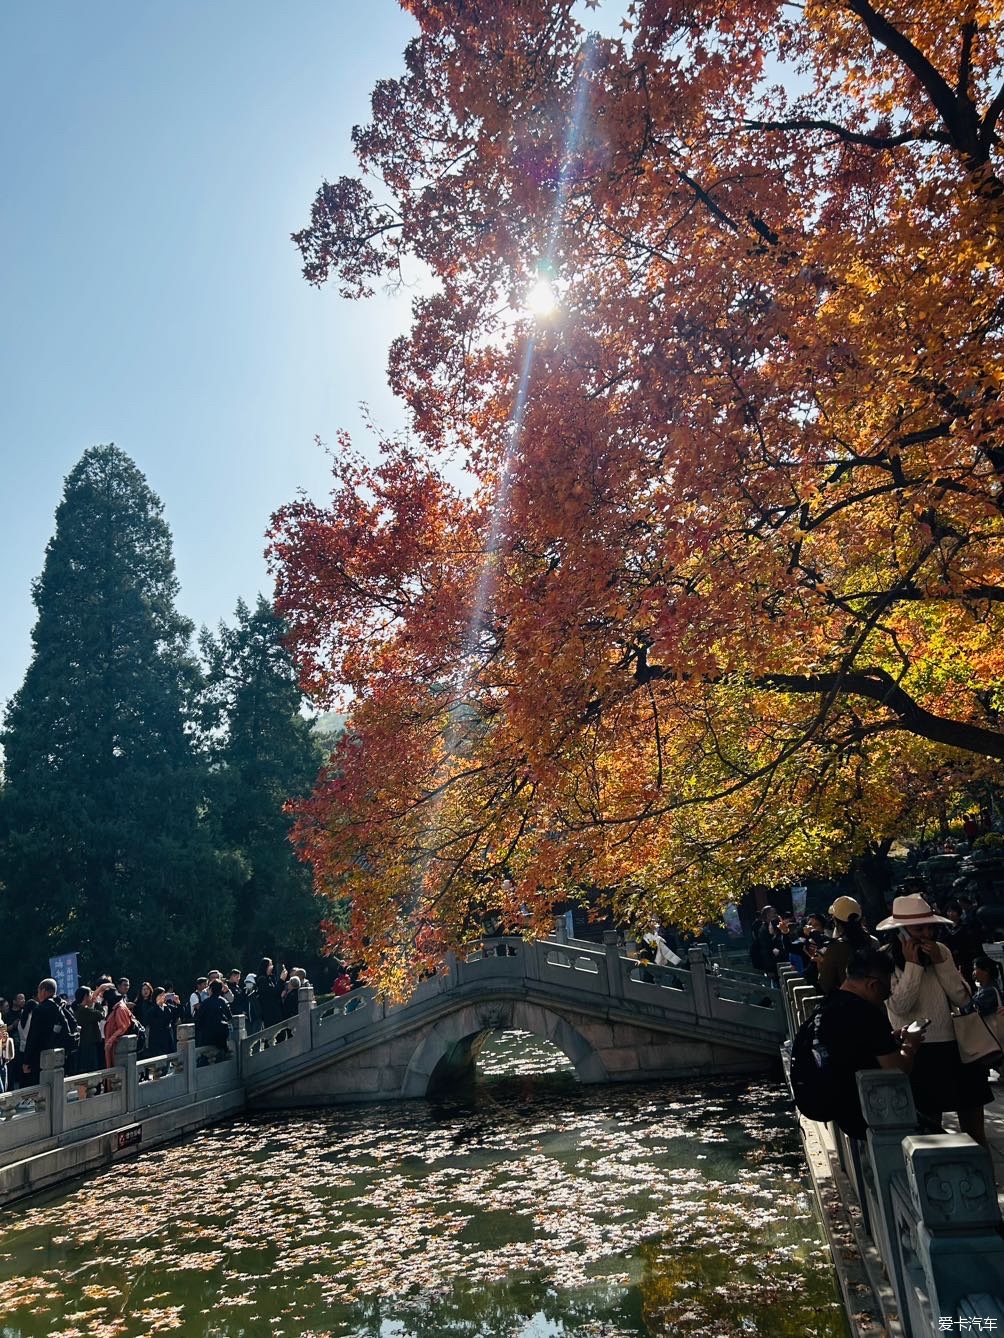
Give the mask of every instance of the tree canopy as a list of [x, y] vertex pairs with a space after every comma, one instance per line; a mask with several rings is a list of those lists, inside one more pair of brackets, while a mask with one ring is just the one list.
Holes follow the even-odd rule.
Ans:
[[189, 725], [200, 678], [189, 644], [192, 627], [174, 608], [177, 588], [170, 533], [159, 501], [134, 463], [116, 446], [90, 448], [68, 476], [34, 598], [38, 614], [33, 634], [33, 656], [21, 688], [9, 702], [0, 739], [5, 751], [0, 872], [4, 890], [4, 963], [11, 972], [45, 971], [48, 954], [78, 950], [83, 970], [107, 969], [109, 963], [135, 963], [152, 972], [191, 967], [226, 940], [231, 915], [214, 856], [199, 823], [205, 776]]
[[309, 870], [297, 860], [289, 837], [292, 818], [286, 811], [286, 801], [309, 794], [323, 757], [310, 722], [301, 713], [302, 697], [291, 658], [282, 643], [283, 626], [267, 600], [260, 594], [253, 610], [238, 600], [233, 627], [221, 623], [215, 635], [204, 629], [199, 642], [206, 668], [202, 721], [211, 771], [208, 797], [216, 842], [238, 860], [233, 937], [236, 959], [249, 964], [268, 950], [285, 952], [288, 960], [314, 959], [320, 946], [321, 907], [314, 895]]
[[[844, 861], [969, 777], [999, 774], [1002, 733], [1002, 290], [1001, 4], [833, 0], [798, 7], [741, 0], [635, 0], [616, 37], [585, 32], [569, 0], [407, 0], [422, 30], [406, 52], [406, 74], [376, 86], [371, 124], [353, 132], [363, 176], [322, 185], [299, 243], [307, 279], [358, 298], [420, 266], [433, 281], [413, 302], [413, 328], [391, 348], [389, 379], [411, 408], [416, 445], [390, 441], [374, 466], [341, 445], [330, 507], [297, 502], [277, 515], [273, 539], [280, 598], [306, 684], [324, 701], [346, 688], [355, 706], [337, 764], [302, 813], [300, 835], [322, 885], [354, 890], [349, 944], [389, 981], [403, 976], [417, 940], [433, 954], [459, 939], [480, 903], [541, 914], [568, 883], [615, 889], [623, 911], [642, 906], [693, 924], [746, 885]], [[553, 293], [554, 312], [533, 320], [524, 303], [535, 284]], [[450, 480], [453, 456], [473, 475], [469, 493]]]

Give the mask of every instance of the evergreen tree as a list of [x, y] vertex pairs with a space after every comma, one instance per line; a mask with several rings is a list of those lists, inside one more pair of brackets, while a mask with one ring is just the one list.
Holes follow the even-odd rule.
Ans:
[[232, 914], [201, 819], [206, 769], [194, 746], [191, 714], [200, 671], [189, 649], [192, 626], [174, 609], [177, 590], [170, 531], [162, 516], [162, 505], [132, 461], [112, 444], [89, 449], [68, 477], [41, 575], [32, 592], [38, 615], [33, 634], [33, 657], [22, 685], [8, 705], [0, 738], [6, 755], [0, 878], [5, 886], [3, 954], [8, 971], [39, 973], [52, 952], [79, 950], [84, 971], [124, 969], [145, 974], [186, 972], [228, 946]]
[[200, 642], [207, 669], [206, 720], [213, 763], [212, 804], [219, 843], [243, 863], [245, 879], [237, 894], [236, 934], [241, 960], [246, 966], [266, 951], [284, 952], [287, 956], [312, 957], [320, 950], [319, 924], [324, 910], [313, 894], [310, 870], [297, 860], [289, 839], [292, 818], [284, 811], [285, 801], [308, 794], [323, 760], [322, 748], [309, 721], [301, 713], [302, 697], [293, 663], [283, 644], [284, 625], [260, 594], [254, 612], [239, 600], [233, 628], [221, 623], [215, 637], [204, 629]]

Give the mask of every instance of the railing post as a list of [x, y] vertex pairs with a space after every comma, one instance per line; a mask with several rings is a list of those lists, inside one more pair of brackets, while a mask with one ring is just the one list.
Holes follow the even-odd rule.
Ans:
[[65, 1053], [62, 1047], [43, 1051], [40, 1057], [40, 1085], [45, 1089], [45, 1098], [49, 1121], [50, 1134], [55, 1137], [63, 1134], [65, 1109], [64, 1075]]
[[247, 1015], [242, 1013], [233, 1016], [233, 1034], [232, 1038], [234, 1051], [236, 1059], [238, 1074], [242, 1076], [244, 1067], [244, 1044], [247, 1033]]
[[692, 982], [692, 988], [695, 1010], [699, 1015], [710, 1018], [712, 1012], [711, 1005], [711, 999], [706, 967], [706, 961], [703, 949], [692, 946], [688, 951]]
[[1001, 1220], [991, 1159], [987, 1149], [974, 1143], [966, 1134], [912, 1135], [903, 1140], [906, 1177], [915, 1218], [911, 1241], [900, 1244], [913, 1249], [917, 1272], [921, 1272], [931, 1316], [999, 1315], [1004, 1307], [1004, 1242], [1001, 1237]]
[[541, 980], [540, 960], [538, 954], [542, 951], [541, 946], [538, 942], [522, 938], [519, 950], [522, 962], [522, 971], [524, 982], [528, 980], [537, 981]]
[[800, 1025], [805, 1022], [814, 1010], [816, 1004], [822, 1001], [823, 997], [813, 986], [797, 984], [792, 987], [790, 998], [793, 1017], [794, 1029], [797, 1030]]
[[314, 1007], [314, 991], [312, 985], [301, 985], [298, 992], [298, 1006], [296, 1030], [297, 1034], [297, 1054], [308, 1054], [312, 1046], [311, 1023], [311, 1013]]
[[610, 997], [620, 997], [623, 993], [623, 984], [621, 970], [619, 936], [615, 930], [605, 930], [603, 934], [603, 941], [607, 979], [607, 991]]
[[804, 983], [803, 979], [790, 964], [779, 963], [778, 970], [780, 990], [788, 1037], [793, 1039], [797, 1026], [794, 1022], [791, 1004], [791, 991], [795, 983]]
[[917, 1119], [909, 1078], [901, 1070], [879, 1069], [861, 1071], [855, 1076], [863, 1116], [867, 1127], [866, 1151], [871, 1170], [870, 1185], [866, 1182], [864, 1189], [865, 1197], [873, 1197], [875, 1202], [862, 1204], [862, 1212], [885, 1264], [902, 1316], [908, 1313], [907, 1293], [896, 1232], [892, 1190], [893, 1176], [904, 1171], [903, 1138], [916, 1131]]
[[177, 1025], [177, 1042], [178, 1050], [183, 1062], [185, 1078], [185, 1089], [189, 1097], [194, 1097], [196, 1090], [196, 1050], [194, 1041], [195, 1031], [195, 1023], [182, 1023]]
[[563, 944], [567, 943], [567, 923], [564, 915], [559, 915], [555, 917], [555, 937], [557, 942]]
[[138, 1109], [138, 1085], [137, 1060], [138, 1038], [132, 1034], [119, 1037], [115, 1045], [116, 1068], [123, 1068], [126, 1099], [126, 1112], [132, 1112]]
[[447, 977], [447, 982], [446, 989], [452, 989], [457, 987], [460, 983], [459, 975], [460, 973], [460, 963], [456, 953], [451, 951], [445, 955], [445, 962]]

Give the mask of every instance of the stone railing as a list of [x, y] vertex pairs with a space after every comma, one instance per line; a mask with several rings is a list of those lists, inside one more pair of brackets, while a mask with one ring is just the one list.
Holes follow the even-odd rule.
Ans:
[[702, 948], [690, 949], [686, 965], [659, 967], [640, 961], [620, 948], [617, 934], [607, 932], [602, 945], [558, 936], [538, 942], [509, 939], [490, 940], [478, 944], [458, 962], [448, 962], [448, 977], [457, 987], [475, 978], [488, 962], [493, 973], [500, 969], [499, 957], [505, 959], [513, 973], [531, 981], [562, 984], [570, 990], [656, 1005], [667, 1012], [748, 1025], [782, 1036], [786, 1027], [778, 994], [758, 973], [724, 969], [708, 958]]
[[42, 1053], [39, 1084], [0, 1095], [0, 1169], [18, 1160], [98, 1136], [135, 1121], [188, 1108], [223, 1093], [244, 1094], [239, 1059], [245, 1019], [238, 1018], [236, 1039], [225, 1058], [215, 1047], [195, 1047], [193, 1024], [179, 1025], [176, 1053], [152, 1058], [137, 1058], [137, 1038], [124, 1035], [116, 1044], [116, 1067], [70, 1076], [64, 1073], [65, 1054], [60, 1048]]
[[[856, 1079], [867, 1130], [865, 1140], [850, 1139], [832, 1124], [820, 1144], [832, 1150], [834, 1179], [861, 1213], [863, 1257], [874, 1256], [892, 1290], [901, 1330], [906, 1338], [925, 1338], [940, 1331], [1004, 1331], [1004, 1230], [989, 1151], [964, 1134], [920, 1134], [909, 1078], [898, 1070], [878, 1069], [859, 1072]], [[791, 1036], [822, 998], [789, 967], [780, 968], [781, 983]]]
[[624, 954], [614, 933], [605, 935], [603, 945], [560, 937], [539, 942], [506, 936], [477, 941], [461, 953], [449, 955], [442, 970], [419, 981], [411, 997], [405, 1003], [389, 1003], [365, 988], [317, 1005], [310, 986], [300, 990], [298, 1013], [242, 1041], [241, 1072], [248, 1090], [276, 1081], [284, 1071], [307, 1062], [313, 1054], [326, 1055], [363, 1041], [375, 1024], [397, 1019], [401, 1024], [424, 1009], [441, 1007], [451, 996], [525, 989], [587, 1009], [621, 1004], [690, 1028], [708, 1028], [766, 1052], [780, 1043], [786, 1031], [780, 993], [755, 974], [722, 969], [708, 962], [702, 949], [692, 949], [685, 967], [655, 967]]

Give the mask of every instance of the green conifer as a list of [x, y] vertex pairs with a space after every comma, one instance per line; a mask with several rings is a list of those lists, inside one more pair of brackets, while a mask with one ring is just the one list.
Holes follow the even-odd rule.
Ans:
[[233, 627], [221, 623], [215, 636], [204, 630], [200, 642], [207, 669], [206, 724], [213, 767], [212, 804], [218, 842], [243, 864], [245, 878], [237, 893], [236, 934], [242, 965], [256, 964], [262, 953], [285, 955], [286, 960], [314, 957], [320, 948], [319, 923], [329, 909], [314, 897], [310, 869], [298, 861], [289, 839], [292, 818], [284, 807], [287, 801], [309, 794], [324, 756], [312, 725], [301, 713], [303, 699], [293, 662], [282, 641], [284, 627], [267, 600], [259, 595], [254, 611], [239, 600]]
[[0, 879], [4, 886], [3, 965], [35, 979], [54, 952], [79, 950], [84, 972], [126, 970], [135, 975], [186, 971], [229, 947], [232, 910], [202, 820], [206, 775], [190, 723], [200, 672], [189, 648], [192, 627], [174, 608], [177, 588], [170, 531], [162, 516], [162, 505], [130, 458], [112, 444], [90, 448], [68, 476], [42, 572], [32, 591], [37, 610], [32, 659], [22, 686], [8, 705], [0, 737], [5, 755]]

